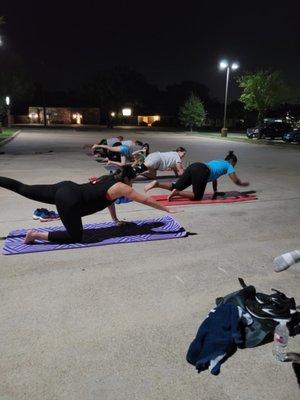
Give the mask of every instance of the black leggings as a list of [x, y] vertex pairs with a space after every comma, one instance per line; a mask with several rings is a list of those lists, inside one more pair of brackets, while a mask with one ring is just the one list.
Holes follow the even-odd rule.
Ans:
[[78, 184], [70, 181], [64, 181], [56, 184], [42, 185], [28, 185], [12, 179], [4, 177], [0, 177], [0, 186], [15, 192], [29, 199], [50, 204], [55, 204], [62, 222], [66, 229], [66, 231], [59, 231], [49, 232], [48, 240], [52, 242], [62, 243], [79, 242], [83, 241], [83, 229], [81, 217], [82, 205], [80, 188]]
[[210, 175], [210, 169], [206, 164], [202, 163], [194, 163], [187, 167], [184, 172], [176, 182], [172, 184], [172, 189], [175, 189], [179, 191], [182, 191], [191, 185], [192, 185], [194, 196], [194, 200], [202, 200], [208, 180]]

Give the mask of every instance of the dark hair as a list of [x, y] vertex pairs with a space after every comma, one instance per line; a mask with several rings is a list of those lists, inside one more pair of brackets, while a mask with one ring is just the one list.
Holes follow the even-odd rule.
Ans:
[[131, 180], [135, 178], [137, 174], [134, 168], [129, 165], [125, 165], [119, 169], [113, 174], [115, 179], [116, 179], [117, 181], [124, 182], [125, 178], [127, 178], [130, 180]]
[[181, 147], [177, 147], [176, 150], [176, 152], [186, 152], [186, 149], [185, 148], [180, 146]]
[[148, 156], [150, 151], [150, 147], [148, 143], [144, 143], [143, 146], [144, 149], [145, 147], [146, 151], [146, 156]]
[[234, 151], [230, 150], [232, 151], [229, 151], [227, 156], [225, 158], [226, 161], [232, 161], [236, 163], [238, 159], [237, 158], [235, 154], [234, 155]]
[[136, 145], [141, 146], [141, 147], [146, 149], [146, 157], [149, 153], [150, 147], [148, 143], [142, 143], [141, 141], [137, 140], [135, 142]]

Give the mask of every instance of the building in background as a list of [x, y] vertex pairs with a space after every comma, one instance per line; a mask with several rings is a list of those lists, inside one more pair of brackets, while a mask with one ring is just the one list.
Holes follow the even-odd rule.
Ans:
[[161, 116], [159, 115], [146, 115], [142, 116], [138, 116], [138, 125], [142, 125], [153, 126], [151, 125], [155, 122], [161, 121]]
[[[100, 120], [100, 108], [92, 108], [58, 107], [46, 107], [46, 113], [47, 125], [64, 124], [68, 125], [73, 124], [79, 125], [86, 124], [99, 124]], [[43, 107], [35, 106], [30, 106], [28, 112], [28, 122], [31, 124], [44, 124], [44, 112]]]

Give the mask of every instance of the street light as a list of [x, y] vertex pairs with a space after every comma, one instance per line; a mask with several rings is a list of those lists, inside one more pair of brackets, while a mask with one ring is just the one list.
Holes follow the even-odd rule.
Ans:
[[10, 107], [10, 98], [11, 97], [7, 96], [6, 95], [5, 100], [7, 108], [7, 122], [8, 128], [11, 128], [11, 122]]
[[239, 67], [239, 64], [236, 62], [231, 63], [231, 66], [226, 60], [222, 60], [219, 64], [219, 68], [222, 70], [226, 69], [226, 82], [225, 93], [224, 112], [223, 127], [221, 131], [221, 136], [227, 136], [226, 119], [227, 108], [228, 88], [229, 78], [230, 74], [230, 70], [236, 71]]

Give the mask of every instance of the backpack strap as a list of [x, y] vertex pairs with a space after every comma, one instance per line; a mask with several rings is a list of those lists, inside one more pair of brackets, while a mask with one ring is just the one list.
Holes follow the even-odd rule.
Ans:
[[238, 278], [239, 283], [240, 283], [243, 288], [246, 288], [247, 286], [245, 282], [242, 278]]

